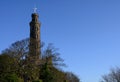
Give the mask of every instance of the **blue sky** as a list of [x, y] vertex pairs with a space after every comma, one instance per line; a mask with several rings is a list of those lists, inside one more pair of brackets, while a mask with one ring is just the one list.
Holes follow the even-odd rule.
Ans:
[[41, 29], [41, 38], [46, 44], [49, 43], [53, 43], [55, 47], [59, 48], [59, 52], [61, 53], [61, 56], [65, 61], [68, 67], [63, 69], [65, 70], [73, 72], [79, 76], [81, 78], [82, 82], [97, 82], [101, 79], [101, 75], [103, 75], [109, 72], [110, 68], [113, 67], [120, 66], [120, 12], [120, 0], [1, 0], [0, 3], [0, 30], [1, 28], [0, 37], [1, 37], [0, 44], [0, 51], [1, 51], [10, 46], [10, 44], [18, 40], [21, 40], [27, 37], [29, 37], [29, 23], [31, 20], [31, 14], [33, 11], [34, 4], [38, 8], [37, 12], [39, 13], [39, 20], [40, 20], [42, 24]]

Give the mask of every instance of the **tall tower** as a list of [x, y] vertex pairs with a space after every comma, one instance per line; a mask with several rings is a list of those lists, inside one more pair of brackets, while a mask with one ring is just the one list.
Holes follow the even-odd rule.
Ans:
[[41, 24], [38, 20], [39, 17], [37, 13], [35, 11], [32, 15], [32, 19], [30, 23], [30, 39], [29, 52], [29, 57], [31, 61], [36, 61], [40, 59], [41, 50], [40, 49], [40, 28]]

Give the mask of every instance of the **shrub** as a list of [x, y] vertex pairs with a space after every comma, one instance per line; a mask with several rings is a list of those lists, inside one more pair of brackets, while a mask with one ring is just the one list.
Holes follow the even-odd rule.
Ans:
[[17, 75], [15, 74], [10, 74], [6, 76], [5, 79], [7, 82], [19, 82], [19, 79]]
[[35, 81], [31, 81], [34, 82], [42, 82], [42, 80], [37, 80]]

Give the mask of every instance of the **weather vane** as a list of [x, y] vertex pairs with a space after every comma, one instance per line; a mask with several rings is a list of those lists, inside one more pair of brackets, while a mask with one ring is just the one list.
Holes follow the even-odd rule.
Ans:
[[33, 8], [34, 13], [38, 12], [37, 11], [37, 8], [35, 8], [37, 7]]

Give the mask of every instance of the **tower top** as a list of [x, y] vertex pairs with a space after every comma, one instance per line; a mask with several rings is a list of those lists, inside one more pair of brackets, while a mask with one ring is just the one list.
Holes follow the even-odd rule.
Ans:
[[38, 21], [39, 15], [36, 13], [32, 13], [31, 18], [32, 16], [32, 22], [38, 22], [39, 24], [39, 19]]

